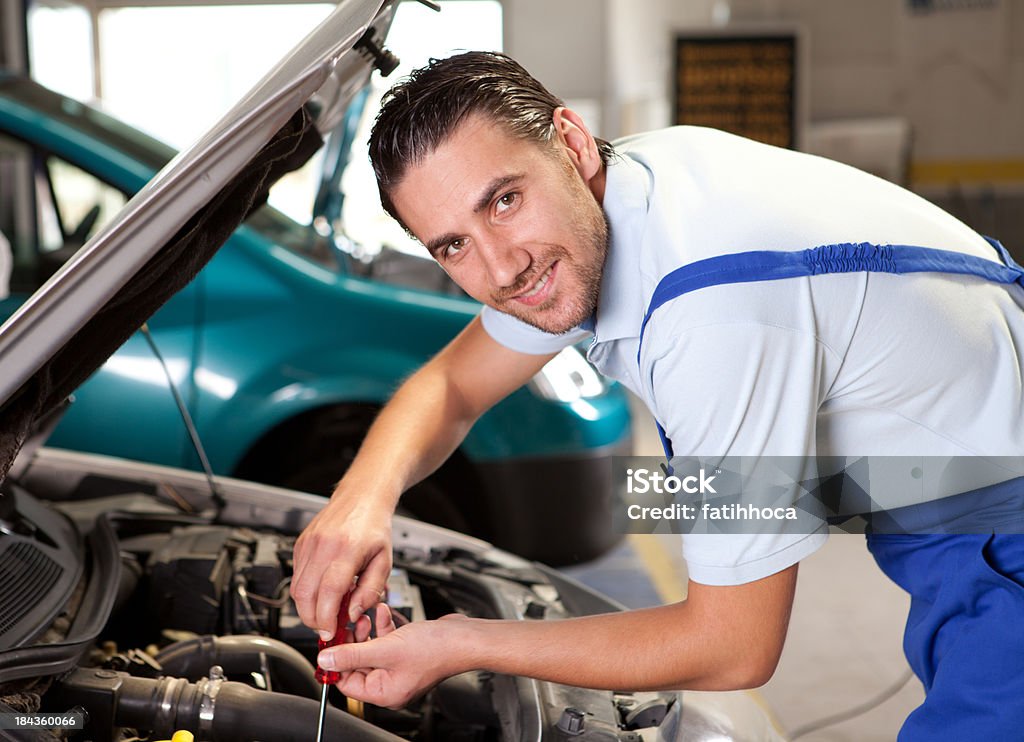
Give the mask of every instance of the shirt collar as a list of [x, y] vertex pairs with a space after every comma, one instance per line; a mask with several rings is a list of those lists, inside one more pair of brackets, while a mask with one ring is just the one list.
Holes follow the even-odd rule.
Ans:
[[595, 315], [584, 323], [584, 327], [595, 332], [595, 342], [602, 342], [638, 336], [645, 309], [645, 302], [641, 274], [641, 246], [649, 205], [650, 175], [644, 167], [627, 156], [616, 155], [607, 166], [603, 206], [609, 225], [609, 249], [604, 266], [598, 305]]

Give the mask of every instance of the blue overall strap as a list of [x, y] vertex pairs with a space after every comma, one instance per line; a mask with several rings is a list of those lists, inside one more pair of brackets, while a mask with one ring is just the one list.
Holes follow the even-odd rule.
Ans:
[[[986, 237], [1001, 259], [1001, 263], [961, 253], [916, 246], [898, 245], [876, 245], [868, 243], [846, 243], [821, 246], [793, 252], [771, 251], [754, 251], [716, 256], [680, 267], [663, 277], [656, 288], [642, 322], [637, 359], [638, 367], [645, 329], [654, 312], [665, 303], [689, 292], [717, 285], [785, 279], [834, 273], [863, 272], [879, 272], [895, 274], [930, 272], [970, 275], [1005, 284], [1016, 283], [1024, 287], [1024, 269], [1014, 261], [1006, 249], [996, 240]], [[671, 460], [673, 453], [671, 443], [659, 421], [658, 430], [667, 457]]]

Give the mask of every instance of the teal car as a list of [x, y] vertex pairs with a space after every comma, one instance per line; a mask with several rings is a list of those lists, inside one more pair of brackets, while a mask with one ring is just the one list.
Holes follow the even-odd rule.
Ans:
[[[214, 472], [326, 495], [354, 455], [373, 417], [399, 383], [460, 331], [479, 310], [431, 261], [392, 252], [366, 264], [340, 249], [338, 237], [296, 223], [267, 205], [254, 212], [195, 279], [146, 322], [163, 363], [139, 332], [79, 389], [48, 445], [197, 470], [201, 466], [167, 382], [172, 379], [186, 403]], [[525, 556], [557, 564], [589, 559], [616, 542], [609, 518], [611, 483], [608, 456], [629, 451], [630, 427], [627, 397], [619, 387], [603, 383], [575, 348], [555, 358], [536, 378], [482, 417], [445, 467], [402, 499], [405, 513], [475, 535]], [[25, 78], [0, 75], [0, 231], [11, 246], [10, 296], [0, 302], [0, 321], [8, 317], [176, 154], [172, 149], [88, 106], [56, 94]], [[324, 181], [339, 183], [338, 171]]]

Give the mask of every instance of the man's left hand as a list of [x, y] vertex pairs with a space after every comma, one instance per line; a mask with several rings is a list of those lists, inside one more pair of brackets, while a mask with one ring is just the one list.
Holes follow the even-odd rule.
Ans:
[[341, 670], [341, 680], [336, 686], [345, 696], [384, 707], [395, 709], [402, 708], [445, 678], [458, 672], [456, 654], [458, 643], [452, 640], [449, 629], [470, 621], [457, 613], [437, 620], [396, 626], [394, 615], [386, 604], [376, 606], [377, 639], [369, 639], [370, 621], [365, 616], [357, 622], [354, 632], [355, 642], [336, 646], [322, 651], [318, 658], [319, 665], [326, 670]]

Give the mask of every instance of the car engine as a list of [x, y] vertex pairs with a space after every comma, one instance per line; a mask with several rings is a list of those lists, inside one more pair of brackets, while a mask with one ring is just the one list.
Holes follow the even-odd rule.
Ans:
[[[0, 506], [0, 713], [76, 715], [78, 728], [0, 729], [0, 738], [52, 740], [169, 740], [176, 732], [189, 731], [196, 740], [310, 740], [315, 737], [321, 687], [314, 678], [317, 636], [301, 623], [289, 595], [294, 536], [280, 530], [219, 522], [208, 513], [184, 513], [154, 491], [126, 492], [130, 487], [103, 479], [87, 484], [96, 496], [44, 503], [22, 486], [6, 482]], [[679, 694], [610, 693], [479, 672], [450, 677], [405, 709], [389, 710], [345, 698], [331, 687], [324, 739], [365, 740], [481, 740], [526, 739], [641, 740], [640, 730], [659, 726], [670, 712]], [[456, 612], [474, 616], [543, 620], [570, 615], [549, 570], [516, 559], [504, 563], [456, 546], [406, 549], [398, 538], [386, 599], [392, 611], [413, 622]]]

